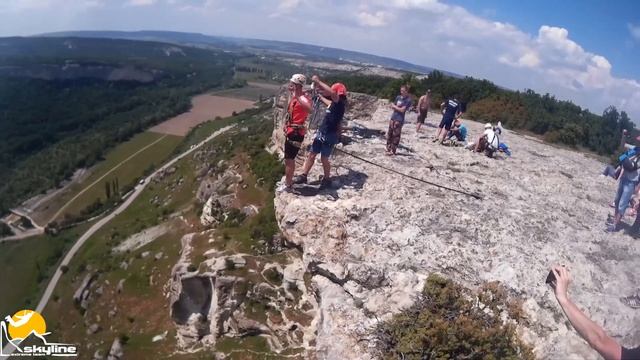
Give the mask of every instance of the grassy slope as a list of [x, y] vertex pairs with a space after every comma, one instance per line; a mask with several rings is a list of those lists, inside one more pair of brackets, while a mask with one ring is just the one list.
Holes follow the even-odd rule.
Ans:
[[[182, 137], [161, 134], [150, 132], [144, 132], [119, 145], [107, 154], [105, 160], [96, 165], [91, 171], [91, 175], [79, 183], [73, 185], [66, 191], [52, 200], [48, 207], [38, 219], [44, 224], [65, 204], [81, 191], [125, 160], [128, 160], [103, 179], [96, 183], [80, 196], [67, 205], [66, 209], [61, 215], [65, 213], [78, 214], [97, 199], [105, 200], [105, 181], [110, 182], [117, 178], [122, 189], [129, 185], [133, 185], [144, 173], [149, 168], [156, 167], [165, 161], [182, 140]], [[161, 140], [129, 159], [128, 158], [144, 147], [160, 139]]]
[[[116, 336], [123, 332], [130, 338], [125, 351], [132, 359], [154, 355], [167, 356], [175, 349], [175, 327], [169, 317], [168, 301], [165, 297], [163, 288], [179, 255], [181, 235], [199, 230], [198, 217], [199, 205], [195, 206], [194, 192], [199, 183], [194, 176], [197, 162], [190, 156], [177, 163], [177, 171], [158, 184], [151, 184], [128, 210], [118, 216], [94, 236], [80, 251], [70, 265], [70, 270], [62, 279], [55, 294], [60, 299], [49, 304], [45, 311], [45, 317], [49, 320], [58, 340], [87, 343], [85, 320], [89, 323], [97, 322], [99, 316], [105, 329], [91, 337], [97, 348], [106, 349]], [[254, 141], [241, 132], [226, 134], [212, 141], [210, 145], [220, 150], [208, 161], [213, 164], [224, 158], [244, 166], [245, 181], [250, 187], [238, 194], [239, 201], [265, 205], [258, 216], [246, 220], [243, 226], [223, 229], [227, 235], [220, 244], [225, 250], [251, 252], [251, 239], [254, 229], [258, 228], [272, 212], [271, 190], [272, 182], [264, 190], [255, 191], [256, 176], [249, 173], [250, 162], [242, 150], [243, 145]], [[104, 295], [93, 302], [85, 319], [72, 303], [72, 295], [88, 268], [102, 272], [99, 282], [104, 287]], [[172, 230], [149, 245], [128, 254], [114, 255], [109, 252], [113, 245], [146, 228], [167, 220]], [[195, 141], [230, 122], [248, 119], [242, 115], [235, 118], [203, 124], [190, 135], [189, 141]], [[256, 351], [264, 351], [265, 345], [260, 338], [248, 340], [246, 345]], [[165, 331], [170, 332], [166, 341], [152, 344], [150, 338]], [[173, 358], [208, 358], [206, 352], [187, 356], [174, 355]], [[120, 295], [115, 293], [117, 282], [126, 278], [124, 290]], [[149, 204], [157, 195], [166, 205], [157, 206]], [[183, 217], [168, 219], [167, 214], [180, 210]], [[151, 259], [160, 250], [167, 256], [158, 261]], [[243, 344], [226, 341], [222, 347], [237, 347]], [[108, 318], [108, 312], [114, 308], [118, 308], [118, 314], [113, 318]], [[121, 261], [131, 261], [127, 271], [120, 268]], [[182, 185], [171, 191], [166, 188], [178, 183], [182, 177]], [[142, 259], [140, 254], [145, 251], [151, 251], [150, 258]], [[245, 359], [243, 353], [235, 353], [232, 358]], [[149, 281], [151, 274], [157, 280], [152, 286]], [[211, 247], [203, 237], [201, 246]], [[92, 354], [96, 347], [82, 351]], [[222, 234], [212, 235], [219, 239], [223, 238]], [[233, 149], [227, 146], [230, 142], [234, 143]], [[66, 326], [60, 326], [63, 318]], [[189, 142], [181, 146], [188, 147]]]
[[0, 261], [3, 265], [2, 270], [4, 275], [0, 277], [0, 289], [5, 290], [0, 297], [0, 316], [4, 316], [26, 308], [35, 308], [42, 292], [62, 256], [80, 234], [90, 226], [86, 224], [69, 230], [61, 232], [58, 236], [43, 235], [14, 242], [8, 242], [0, 243]]

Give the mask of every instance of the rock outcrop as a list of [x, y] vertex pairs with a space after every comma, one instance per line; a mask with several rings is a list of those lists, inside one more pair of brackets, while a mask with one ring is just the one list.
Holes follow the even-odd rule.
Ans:
[[[390, 115], [387, 103], [380, 101], [362, 110], [372, 116], [351, 116], [347, 134], [350, 140], [338, 148], [394, 170], [435, 183], [481, 195], [481, 200], [413, 180], [368, 164], [338, 151], [332, 157], [334, 188], [319, 191], [317, 182], [298, 187], [298, 194], [278, 193], [275, 200], [277, 219], [286, 241], [302, 249], [305, 268], [313, 275], [309, 284], [316, 295], [319, 307], [315, 320], [317, 358], [330, 359], [368, 359], [375, 344], [367, 340], [373, 326], [411, 304], [430, 273], [440, 273], [472, 288], [486, 281], [499, 281], [521, 300], [528, 320], [518, 326], [518, 334], [533, 347], [538, 358], [593, 359], [598, 357], [567, 323], [549, 288], [544, 283], [550, 264], [565, 264], [571, 269], [574, 280], [570, 290], [571, 296], [595, 321], [603, 325], [612, 336], [627, 346], [640, 344], [640, 313], [624, 306], [617, 297], [635, 292], [639, 283], [640, 247], [635, 239], [623, 233], [607, 234], [602, 231], [617, 186], [613, 180], [599, 176], [603, 164], [586, 155], [550, 146], [532, 138], [507, 131], [503, 139], [513, 151], [513, 157], [494, 159], [463, 149], [432, 144], [433, 125], [424, 128], [425, 137], [415, 133], [415, 114], [408, 114], [398, 155], [394, 157], [385, 156], [385, 133]], [[281, 149], [281, 112], [276, 118], [273, 149]], [[482, 134], [482, 124], [467, 122], [471, 138]], [[432, 113], [426, 122], [438, 124], [440, 117]], [[317, 163], [310, 180], [322, 171]]]
[[204, 235], [193, 233], [183, 237], [181, 257], [172, 272], [172, 279], [168, 286], [168, 296], [171, 306], [171, 316], [176, 326], [178, 351], [183, 352], [192, 352], [204, 347], [213, 347], [222, 337], [240, 339], [250, 336], [259, 336], [265, 338], [271, 350], [278, 353], [288, 350], [300, 353], [313, 348], [312, 343], [315, 338], [315, 329], [311, 323], [317, 307], [314, 296], [308, 292], [304, 279], [304, 268], [301, 260], [292, 255], [284, 257], [286, 265], [266, 262], [254, 256], [211, 249], [202, 254], [206, 259], [197, 266], [193, 266], [194, 250], [192, 244], [194, 237]]

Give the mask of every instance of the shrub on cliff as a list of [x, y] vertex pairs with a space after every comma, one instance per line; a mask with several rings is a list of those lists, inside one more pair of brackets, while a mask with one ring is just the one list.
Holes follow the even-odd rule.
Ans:
[[455, 283], [438, 275], [431, 275], [427, 280], [422, 294], [412, 307], [394, 316], [390, 320], [379, 325], [375, 333], [380, 358], [388, 359], [534, 359], [531, 349], [517, 337], [514, 323], [522, 319], [521, 305], [509, 299], [504, 289], [496, 283], [487, 283], [474, 293]]

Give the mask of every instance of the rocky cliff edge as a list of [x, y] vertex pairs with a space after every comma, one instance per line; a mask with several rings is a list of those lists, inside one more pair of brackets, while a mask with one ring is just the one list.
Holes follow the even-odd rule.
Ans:
[[[605, 234], [602, 229], [617, 187], [613, 179], [598, 176], [604, 164], [584, 154], [556, 148], [532, 138], [507, 131], [503, 138], [513, 151], [511, 158], [491, 159], [458, 147], [446, 147], [430, 142], [440, 117], [430, 113], [422, 137], [415, 133], [415, 113], [408, 114], [398, 157], [384, 156], [386, 130], [391, 111], [385, 101], [353, 93], [346, 132], [348, 144], [337, 147], [374, 162], [419, 178], [482, 195], [482, 200], [430, 186], [378, 168], [337, 151], [332, 156], [334, 188], [320, 191], [317, 180], [298, 188], [298, 194], [278, 193], [275, 200], [277, 219], [286, 241], [302, 248], [304, 265], [313, 275], [311, 285], [319, 306], [315, 321], [316, 349], [319, 358], [338, 359], [371, 359], [374, 345], [367, 337], [374, 326], [412, 303], [430, 273], [440, 273], [472, 288], [486, 281], [499, 281], [521, 300], [528, 319], [517, 327], [521, 338], [534, 347], [538, 358], [594, 359], [598, 357], [568, 324], [544, 280], [551, 264], [567, 264], [574, 278], [569, 295], [598, 323], [613, 336], [627, 346], [640, 344], [640, 312], [624, 306], [617, 298], [636, 292], [639, 282], [640, 248], [638, 241], [623, 233]], [[281, 149], [282, 108], [276, 108], [274, 149]], [[482, 124], [467, 121], [470, 137], [477, 137], [482, 131]], [[321, 171], [319, 162], [314, 168], [309, 180], [316, 180]]]

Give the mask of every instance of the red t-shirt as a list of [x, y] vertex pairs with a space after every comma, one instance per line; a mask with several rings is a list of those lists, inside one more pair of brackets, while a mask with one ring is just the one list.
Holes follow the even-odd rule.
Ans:
[[[295, 131], [296, 132], [301, 135], [305, 135], [305, 130], [304, 125], [308, 115], [309, 111], [303, 106], [299, 102], [297, 98], [293, 97], [288, 106], [288, 112], [290, 116], [289, 124], [288, 122], [287, 127], [287, 135], [289, 135]], [[302, 96], [309, 101], [311, 101], [308, 96], [304, 95]]]

